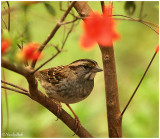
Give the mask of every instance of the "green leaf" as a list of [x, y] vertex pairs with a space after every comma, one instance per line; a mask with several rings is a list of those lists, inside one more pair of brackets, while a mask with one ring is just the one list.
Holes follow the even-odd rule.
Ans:
[[136, 7], [135, 2], [133, 1], [127, 1], [125, 4], [125, 10], [128, 15], [130, 15], [130, 16], [134, 14]]
[[8, 61], [13, 62], [15, 62], [15, 57], [18, 50], [17, 44], [18, 40], [18, 36], [15, 32], [14, 34], [13, 32], [11, 40], [11, 45], [9, 49], [9, 53], [8, 51], [7, 56]]
[[56, 12], [54, 8], [52, 8], [54, 7], [49, 4], [45, 2], [44, 5], [48, 12], [53, 16], [57, 15], [56, 14]]
[[17, 45], [18, 41], [18, 37], [17, 33], [13, 32], [13, 33], [8, 32], [8, 30], [4, 30], [2, 36], [3, 40], [4, 39], [10, 40], [11, 43], [7, 53], [4, 55], [8, 61], [13, 62], [11, 63], [15, 62], [15, 57], [18, 49]]
[[6, 39], [9, 39], [11, 38], [10, 34], [7, 29], [4, 29], [2, 34], [2, 38], [4, 39], [8, 38]]

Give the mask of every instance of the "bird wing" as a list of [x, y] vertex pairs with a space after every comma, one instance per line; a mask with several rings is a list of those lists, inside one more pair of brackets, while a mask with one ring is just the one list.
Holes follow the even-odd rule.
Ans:
[[64, 80], [67, 76], [65, 75], [64, 66], [59, 66], [57, 67], [56, 67], [40, 71], [39, 71], [44, 80], [46, 80], [46, 81], [51, 83], [54, 84], [58, 84], [59, 82]]

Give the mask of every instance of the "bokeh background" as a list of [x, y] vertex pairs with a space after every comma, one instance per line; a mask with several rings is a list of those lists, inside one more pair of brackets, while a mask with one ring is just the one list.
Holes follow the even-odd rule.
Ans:
[[[114, 44], [118, 83], [120, 104], [121, 111], [124, 108], [145, 70], [155, 51], [155, 48], [158, 44], [159, 36], [149, 28], [138, 22], [118, 20], [117, 27], [118, 31], [121, 35], [121, 39]], [[4, 91], [2, 88], [2, 134], [6, 131], [8, 121], [9, 124], [8, 129], [8, 133], [23, 133], [23, 137], [27, 138], [40, 137], [58, 137], [56, 138], [72, 137], [76, 138], [77, 136], [72, 136], [73, 132], [63, 123], [60, 120], [54, 121], [58, 118], [42, 106], [25, 96], [7, 90], [8, 97], [9, 119], [7, 120], [6, 102], [5, 99]], [[134, 138], [132, 137], [139, 138], [143, 137], [146, 138], [152, 138], [159, 137], [159, 60], [157, 55], [150, 68], [147, 74], [129, 107], [125, 113], [123, 119], [123, 137]], [[29, 5], [26, 15], [25, 14], [22, 2], [9, 1], [12, 10], [11, 15], [11, 33], [23, 34], [26, 19], [29, 24], [28, 30], [30, 41], [41, 43], [44, 41], [53, 28], [56, 22], [59, 20], [63, 13], [59, 7], [59, 2], [54, 1], [47, 2], [54, 7], [55, 12], [52, 16], [46, 9], [43, 2]], [[72, 104], [71, 106], [79, 117], [82, 124], [93, 136], [99, 138], [104, 137], [108, 137], [108, 131], [106, 115], [106, 105], [103, 72], [96, 74], [95, 82], [95, 86], [90, 96], [83, 101], [76, 104]], [[74, 28], [67, 41], [64, 48], [65, 51], [43, 67], [42, 69], [44, 69], [60, 65], [65, 65], [70, 63], [75, 60], [83, 58], [88, 58], [96, 60], [101, 67], [103, 67], [101, 57], [101, 53], [97, 45], [92, 51], [83, 51], [79, 46], [79, 40], [82, 30], [81, 26], [82, 20], [75, 28]], [[159, 20], [159, 2], [152, 1], [154, 2], [145, 1], [143, 11], [143, 19], [153, 23], [158, 24]], [[17, 74], [2, 68], [2, 80], [5, 72], [5, 80], [27, 88], [27, 81], [22, 77]], [[62, 26], [50, 42], [61, 47], [64, 30]], [[38, 62], [36, 66], [38, 66], [53, 55], [56, 51], [53, 47], [47, 46], [44, 51], [44, 58]], [[114, 14], [121, 14], [126, 15], [126, 12], [124, 8], [125, 2], [113, 2], [114, 6]], [[92, 9], [102, 12], [100, 2], [92, 1], [88, 2]], [[133, 17], [138, 19], [139, 15], [141, 2], [135, 1], [136, 7]], [[4, 7], [6, 7], [6, 2], [1, 2], [1, 10], [4, 11]], [[63, 103], [63, 107], [69, 114], [73, 115]], [[68, 2], [67, 3], [67, 1], [62, 3], [65, 10]], [[67, 22], [73, 18], [69, 15], [66, 20]], [[6, 22], [7, 20], [7, 15], [2, 16]], [[39, 84], [39, 89], [44, 92], [43, 88]], [[4, 28], [4, 24], [2, 22], [2, 28]], [[69, 28], [70, 24], [65, 27]], [[109, 2], [105, 2], [106, 5]]]

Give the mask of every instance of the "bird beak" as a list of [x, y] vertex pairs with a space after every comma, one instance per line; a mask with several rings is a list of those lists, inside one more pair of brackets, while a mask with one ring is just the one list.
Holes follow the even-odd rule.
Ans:
[[103, 71], [98, 65], [91, 71], [94, 72], [99, 72]]

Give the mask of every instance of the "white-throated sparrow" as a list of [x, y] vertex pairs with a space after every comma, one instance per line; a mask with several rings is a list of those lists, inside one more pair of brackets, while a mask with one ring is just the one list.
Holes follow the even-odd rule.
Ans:
[[39, 80], [42, 86], [45, 90], [48, 97], [60, 102], [67, 104], [67, 105], [71, 110], [75, 117], [79, 122], [78, 118], [69, 105], [70, 104], [78, 102], [88, 97], [92, 90], [94, 86], [94, 78], [97, 72], [103, 71], [98, 65], [96, 61], [88, 59], [81, 59], [76, 61], [75, 61], [68, 65], [55, 67], [48, 69], [43, 70], [35, 72], [35, 77]]

